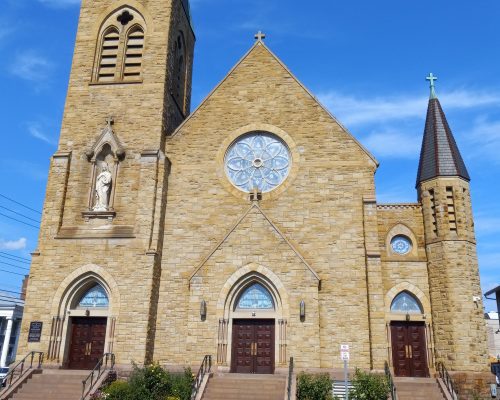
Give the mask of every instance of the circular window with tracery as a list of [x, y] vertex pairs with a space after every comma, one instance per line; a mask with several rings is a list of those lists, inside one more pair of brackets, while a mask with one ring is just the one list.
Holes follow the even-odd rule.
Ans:
[[404, 255], [408, 254], [411, 250], [412, 248], [412, 244], [411, 240], [407, 237], [403, 235], [396, 235], [391, 241], [391, 247], [393, 252], [400, 255]]
[[291, 157], [290, 152], [286, 144], [278, 136], [265, 132], [253, 132], [242, 136], [237, 139], [231, 144], [226, 153], [225, 160], [225, 171], [230, 181], [239, 189], [246, 192], [250, 192], [254, 189], [264, 192], [269, 192], [281, 184], [287, 178], [291, 164]]

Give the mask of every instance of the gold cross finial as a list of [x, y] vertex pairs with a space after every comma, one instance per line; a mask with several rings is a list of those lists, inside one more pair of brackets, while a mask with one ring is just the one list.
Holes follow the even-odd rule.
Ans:
[[254, 36], [257, 41], [261, 41], [266, 38], [266, 36], [263, 32], [259, 30], [255, 35], [256, 36]]

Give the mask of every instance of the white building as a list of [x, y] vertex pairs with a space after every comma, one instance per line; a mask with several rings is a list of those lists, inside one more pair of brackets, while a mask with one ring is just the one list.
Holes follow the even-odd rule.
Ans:
[[14, 302], [0, 300], [0, 367], [4, 367], [9, 365], [15, 360], [20, 332], [22, 315], [23, 315], [24, 305], [24, 301], [15, 299]]
[[489, 355], [498, 359], [500, 359], [500, 332], [499, 319], [498, 312], [490, 312], [485, 314], [486, 321], [488, 334], [488, 345]]

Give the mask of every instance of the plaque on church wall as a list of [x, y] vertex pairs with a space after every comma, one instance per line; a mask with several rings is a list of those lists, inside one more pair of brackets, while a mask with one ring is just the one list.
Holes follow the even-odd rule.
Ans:
[[34, 321], [30, 323], [30, 327], [28, 337], [28, 342], [40, 342], [43, 324], [43, 322], [38, 321]]

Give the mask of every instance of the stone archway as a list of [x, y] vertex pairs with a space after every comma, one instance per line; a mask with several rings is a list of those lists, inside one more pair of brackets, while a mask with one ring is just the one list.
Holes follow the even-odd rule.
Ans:
[[[90, 337], [81, 350], [88, 360], [85, 369], [91, 366], [105, 352], [112, 352], [115, 333], [116, 320], [115, 316], [118, 312], [120, 305], [120, 298], [117, 285], [111, 275], [100, 266], [89, 264], [75, 270], [62, 281], [53, 298], [52, 305], [52, 320], [51, 333], [47, 355], [47, 360], [65, 366], [69, 366], [71, 352], [76, 350], [72, 348], [80, 346], [72, 339], [75, 333], [75, 329], [79, 329]], [[83, 297], [94, 288], [98, 288], [108, 299], [105, 307], [79, 304]], [[74, 368], [80, 367], [73, 364]]]
[[[272, 335], [272, 342], [267, 350], [272, 352], [272, 368], [265, 369], [266, 373], [273, 372], [275, 366], [286, 365], [287, 357], [286, 351], [287, 343], [287, 321], [289, 313], [289, 304], [285, 289], [278, 277], [269, 268], [255, 263], [251, 263], [239, 269], [228, 279], [221, 290], [217, 304], [217, 314], [219, 322], [217, 341], [217, 363], [222, 370], [235, 370], [235, 337], [238, 333], [234, 329], [247, 329], [247, 334], [260, 336], [259, 340], [263, 340], [263, 335]], [[269, 295], [273, 304], [272, 308], [243, 308], [238, 307], [238, 302], [245, 291], [252, 287], [252, 285], [260, 285]], [[259, 348], [255, 339], [249, 340], [251, 343], [241, 345], [249, 347], [238, 350], [247, 353], [248, 356], [256, 357], [261, 361], [264, 357], [264, 347]]]

